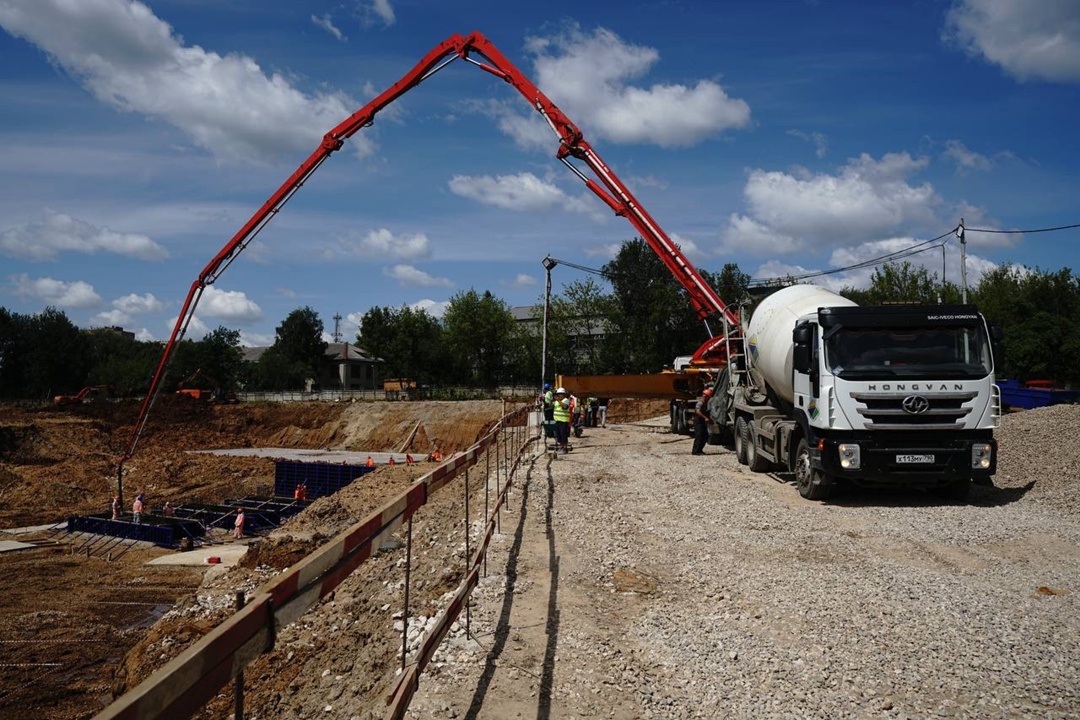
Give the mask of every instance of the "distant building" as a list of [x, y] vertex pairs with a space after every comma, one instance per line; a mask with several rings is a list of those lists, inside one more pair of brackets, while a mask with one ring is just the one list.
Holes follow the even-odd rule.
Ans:
[[[369, 390], [382, 388], [382, 380], [379, 366], [383, 360], [370, 355], [360, 347], [349, 343], [328, 343], [318, 377], [309, 379], [307, 391], [318, 389], [326, 391], [339, 390]], [[256, 362], [269, 347], [242, 347], [244, 361]]]
[[90, 334], [99, 334], [103, 335], [108, 334], [113, 335], [117, 335], [133, 342], [135, 341], [135, 333], [130, 331], [126, 331], [120, 326], [108, 326], [104, 327], [92, 328], [83, 331]]

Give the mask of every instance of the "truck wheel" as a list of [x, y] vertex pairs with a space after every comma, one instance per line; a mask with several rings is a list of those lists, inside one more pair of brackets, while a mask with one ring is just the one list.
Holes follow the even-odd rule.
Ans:
[[971, 478], [959, 478], [935, 489], [934, 493], [944, 499], [956, 502], [961, 502], [967, 499], [972, 483]]
[[801, 438], [797, 447], [794, 465], [794, 475], [797, 488], [801, 496], [809, 500], [824, 500], [830, 495], [833, 484], [831, 479], [819, 470], [813, 468], [810, 461], [808, 444], [805, 438]]
[[746, 422], [746, 458], [749, 469], [753, 472], [766, 472], [769, 468], [770, 464], [758, 451], [756, 444], [756, 426], [753, 420]]
[[740, 416], [736, 419], [735, 428], [735, 452], [737, 461], [742, 465], [747, 465], [747, 460], [746, 448], [747, 444], [747, 427], [745, 418]]

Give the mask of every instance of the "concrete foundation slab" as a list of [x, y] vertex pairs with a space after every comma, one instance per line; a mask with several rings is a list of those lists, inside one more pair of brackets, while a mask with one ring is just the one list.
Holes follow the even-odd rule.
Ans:
[[247, 552], [247, 544], [243, 542], [237, 542], [224, 545], [216, 545], [200, 547], [190, 551], [165, 554], [146, 563], [152, 565], [167, 565], [204, 566], [212, 564], [208, 562], [208, 558], [215, 557], [220, 558], [221, 563], [213, 563], [228, 566], [234, 566]]
[[38, 547], [33, 544], [16, 541], [6, 540], [0, 540], [0, 553], [8, 552]]

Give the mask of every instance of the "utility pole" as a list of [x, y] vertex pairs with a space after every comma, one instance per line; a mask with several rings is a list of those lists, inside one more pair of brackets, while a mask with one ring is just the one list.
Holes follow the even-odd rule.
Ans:
[[335, 343], [341, 342], [340, 321], [342, 320], [342, 316], [340, 316], [340, 313], [336, 313], [332, 318], [335, 322], [334, 327], [333, 338]]
[[966, 261], [966, 241], [965, 234], [964, 219], [961, 217], [956, 233], [961, 245], [961, 277], [962, 303], [967, 304], [967, 284]]

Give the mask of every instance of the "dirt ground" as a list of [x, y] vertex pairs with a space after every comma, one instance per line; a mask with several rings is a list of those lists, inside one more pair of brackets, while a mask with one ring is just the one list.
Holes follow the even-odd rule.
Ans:
[[[333, 497], [320, 499], [287, 523], [287, 532], [255, 543], [233, 577], [201, 567], [147, 565], [146, 561], [173, 551], [154, 547], [135, 547], [114, 558], [86, 555], [65, 531], [41, 531], [7, 538], [33, 543], [36, 548], [0, 554], [0, 712], [0, 717], [88, 718], [215, 626], [230, 611], [228, 605], [207, 609], [216, 579], [235, 589], [251, 590], [376, 508], [429, 467], [385, 467]], [[142, 491], [152, 512], [166, 502], [220, 502], [226, 498], [270, 494], [275, 464], [270, 459], [192, 454], [188, 450], [257, 447], [382, 451], [397, 450], [419, 423], [409, 451], [422, 455], [437, 447], [448, 454], [473, 444], [508, 407], [502, 402], [259, 403], [213, 406], [165, 396], [157, 404], [135, 454], [123, 467], [125, 500]], [[115, 490], [117, 461], [128, 440], [138, 409], [135, 403], [103, 403], [66, 408], [0, 407], [0, 530], [63, 522], [68, 516], [106, 512]], [[431, 578], [419, 581], [419, 602], [433, 601], [457, 584], [460, 570], [455, 560], [433, 555], [460, 522], [463, 498], [447, 496], [436, 501], [416, 532], [431, 553]], [[284, 635], [277, 651], [257, 660], [248, 676], [275, 680], [263, 700], [261, 717], [273, 716], [295, 689], [294, 678], [306, 670], [299, 659], [318, 644], [299, 622], [294, 636]], [[629, 422], [667, 412], [662, 403], [615, 401], [609, 411], [609, 422]], [[352, 617], [384, 614], [388, 605], [379, 595], [343, 597], [337, 599]], [[396, 648], [384, 638], [365, 657], [373, 683], [388, 683], [381, 675]], [[355, 583], [397, 582], [383, 577], [395, 563], [380, 556], [356, 573]], [[207, 714], [217, 718], [228, 712], [229, 700], [225, 698]], [[366, 623], [355, 621], [359, 634], [369, 634]]]

